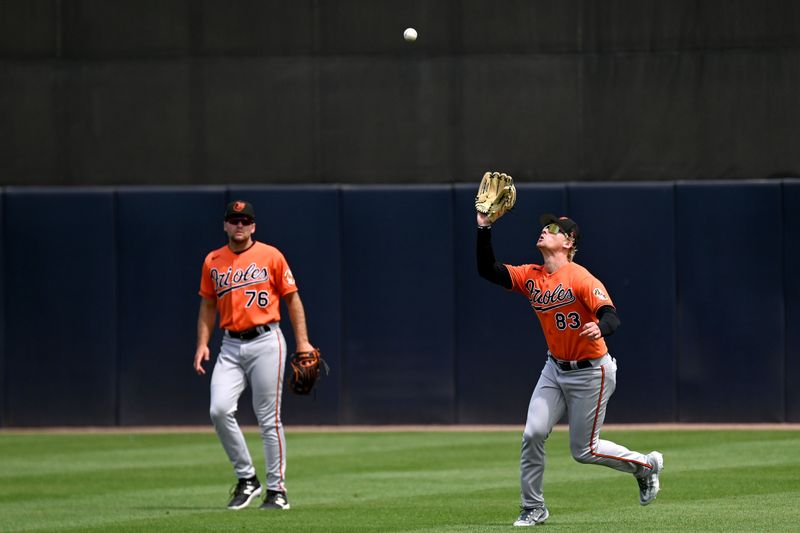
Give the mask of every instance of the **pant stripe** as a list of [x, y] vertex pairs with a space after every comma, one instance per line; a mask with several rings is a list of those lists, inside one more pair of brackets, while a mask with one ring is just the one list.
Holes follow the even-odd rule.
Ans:
[[601, 371], [601, 379], [599, 395], [595, 410], [594, 420], [591, 434], [590, 435], [590, 444], [589, 446], [590, 452], [593, 456], [633, 463], [649, 469], [653, 468], [650, 464], [608, 455], [601, 454], [596, 452], [596, 444], [598, 439], [595, 437], [597, 429], [598, 420], [603, 398], [605, 383], [605, 364], [600, 367]]
[[283, 355], [281, 342], [279, 336], [275, 335], [278, 346], [279, 355], [278, 360], [278, 372], [275, 417], [275, 422], [276, 434], [279, 450], [279, 472], [280, 476], [279, 483], [279, 490], [284, 491], [285, 465], [283, 454], [284, 454], [280, 430], [281, 392], [282, 381], [283, 377], [282, 372], [284, 364], [283, 363]]

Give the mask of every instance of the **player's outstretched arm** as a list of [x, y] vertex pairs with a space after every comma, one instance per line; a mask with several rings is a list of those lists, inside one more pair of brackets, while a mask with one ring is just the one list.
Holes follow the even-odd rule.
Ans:
[[476, 250], [477, 267], [479, 275], [484, 279], [508, 289], [512, 289], [512, 283], [510, 275], [506, 266], [496, 260], [491, 243], [491, 228], [489, 225], [481, 224], [481, 218], [486, 216], [478, 213], [477, 245]]
[[305, 352], [314, 350], [313, 346], [310, 342], [308, 338], [306, 319], [303, 305], [298, 292], [296, 291], [286, 295], [284, 298], [286, 303], [290, 319], [292, 323], [295, 335], [296, 347], [296, 352]]

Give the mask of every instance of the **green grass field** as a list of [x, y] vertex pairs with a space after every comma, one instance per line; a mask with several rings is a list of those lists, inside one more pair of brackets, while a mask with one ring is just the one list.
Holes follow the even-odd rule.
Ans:
[[[518, 431], [464, 432], [295, 432], [287, 431], [289, 511], [259, 511], [256, 505], [238, 512], [225, 510], [228, 492], [235, 479], [214, 433], [26, 433], [0, 432], [0, 531], [163, 531], [412, 532], [509, 531], [518, 511]], [[800, 430], [629, 431], [607, 430], [602, 436], [643, 452], [659, 448], [666, 457], [658, 501], [641, 508], [634, 478], [603, 467], [577, 464], [569, 455], [566, 431], [555, 431], [548, 442], [548, 463], [545, 479], [545, 494], [551, 515], [544, 528], [571, 531], [800, 531]], [[249, 432], [247, 438], [263, 482], [263, 458], [257, 434]]]

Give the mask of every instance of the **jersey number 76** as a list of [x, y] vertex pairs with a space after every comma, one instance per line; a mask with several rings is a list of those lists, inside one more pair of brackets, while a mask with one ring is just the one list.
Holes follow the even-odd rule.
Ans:
[[259, 291], [249, 290], [244, 292], [247, 297], [248, 295], [248, 300], [244, 307], [248, 308], [252, 307], [254, 302], [261, 308], [266, 308], [269, 303], [269, 295], [267, 291]]

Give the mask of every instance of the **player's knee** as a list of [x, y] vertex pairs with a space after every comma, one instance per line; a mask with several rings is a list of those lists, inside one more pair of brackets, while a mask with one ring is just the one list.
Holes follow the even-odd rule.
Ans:
[[266, 438], [278, 435], [283, 428], [282, 424], [279, 419], [277, 422], [273, 419], [261, 418], [259, 420], [259, 430], [262, 438]]
[[528, 427], [527, 425], [523, 434], [523, 443], [535, 443], [544, 442], [547, 438], [549, 434], [549, 431], [547, 427], [536, 425], [529, 425]]
[[580, 463], [586, 464], [595, 462], [596, 459], [589, 446], [583, 445], [571, 445], [570, 448], [572, 456], [574, 460]]
[[223, 420], [228, 417], [230, 413], [230, 409], [223, 405], [217, 404], [212, 404], [209, 409], [209, 413], [211, 420], [215, 423]]

